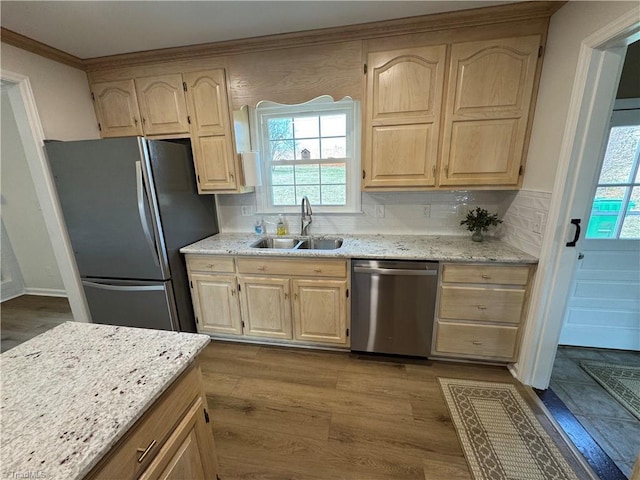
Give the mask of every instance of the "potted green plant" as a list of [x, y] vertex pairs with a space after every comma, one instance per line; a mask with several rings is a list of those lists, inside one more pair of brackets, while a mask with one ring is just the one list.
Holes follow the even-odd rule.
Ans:
[[474, 210], [469, 210], [466, 216], [466, 219], [461, 221], [459, 225], [465, 225], [468, 230], [473, 232], [471, 239], [476, 242], [482, 242], [484, 238], [482, 232], [486, 232], [490, 226], [496, 226], [503, 221], [499, 220], [497, 214], [491, 214], [485, 209], [478, 207]]

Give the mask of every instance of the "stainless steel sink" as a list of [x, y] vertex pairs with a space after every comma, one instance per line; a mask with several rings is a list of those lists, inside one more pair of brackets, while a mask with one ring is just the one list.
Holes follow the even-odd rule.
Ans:
[[295, 249], [316, 250], [332, 250], [340, 248], [344, 242], [342, 238], [329, 239], [313, 238], [289, 238], [265, 237], [255, 242], [250, 245], [251, 248], [274, 249], [284, 249], [291, 250]]
[[292, 249], [296, 247], [301, 241], [299, 239], [285, 238], [279, 238], [267, 237], [260, 240], [251, 244], [252, 248], [279, 249]]
[[310, 238], [312, 239], [305, 240], [299, 245], [295, 248], [300, 249], [329, 250], [337, 249], [341, 247], [343, 243], [343, 239], [320, 239]]

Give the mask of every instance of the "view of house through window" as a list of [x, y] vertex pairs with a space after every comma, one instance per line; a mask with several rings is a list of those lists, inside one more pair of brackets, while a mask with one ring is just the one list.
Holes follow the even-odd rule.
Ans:
[[[594, 199], [586, 236], [592, 239], [640, 239], [640, 180], [639, 165], [640, 143], [640, 110], [626, 110], [623, 115], [618, 115], [614, 112], [605, 155]], [[630, 118], [631, 122], [621, 121], [621, 117]]]
[[303, 196], [307, 196], [316, 211], [345, 211], [356, 209], [352, 184], [355, 170], [358, 163], [355, 121], [356, 113], [355, 102], [348, 100], [336, 102], [324, 99], [300, 105], [284, 105], [270, 104], [256, 109], [261, 130], [261, 151], [263, 179], [262, 205], [260, 209], [266, 211], [286, 211], [288, 207], [299, 206]]

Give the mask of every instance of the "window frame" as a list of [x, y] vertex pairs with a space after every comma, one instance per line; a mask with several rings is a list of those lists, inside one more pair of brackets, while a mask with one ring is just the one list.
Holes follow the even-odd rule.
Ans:
[[360, 141], [361, 123], [360, 106], [359, 102], [347, 97], [335, 102], [331, 96], [322, 96], [305, 103], [290, 105], [265, 101], [259, 102], [254, 111], [254, 116], [256, 128], [256, 138], [259, 146], [260, 156], [261, 185], [256, 186], [257, 214], [278, 214], [299, 213], [300, 205], [289, 205], [285, 206], [273, 205], [271, 168], [274, 163], [271, 158], [267, 123], [270, 118], [277, 118], [299, 116], [317, 116], [329, 113], [346, 114], [346, 144], [347, 156], [339, 159], [321, 159], [278, 161], [277, 164], [289, 164], [296, 165], [344, 162], [346, 167], [346, 205], [321, 205], [312, 203], [313, 213], [326, 214], [346, 214], [361, 213], [361, 203], [360, 180], [359, 172], [361, 163], [361, 154]]
[[622, 199], [619, 211], [616, 217], [616, 222], [614, 228], [614, 235], [608, 238], [596, 237], [587, 237], [585, 234], [585, 240], [636, 240], [640, 239], [635, 237], [629, 238], [620, 238], [625, 219], [627, 215], [627, 210], [634, 188], [640, 188], [640, 181], [635, 181], [637, 177], [640, 180], [640, 142], [636, 148], [635, 154], [627, 182], [601, 184], [600, 179], [609, 142], [613, 128], [624, 126], [635, 126], [640, 125], [638, 121], [640, 114], [640, 99], [625, 99], [621, 100], [616, 100], [608, 126], [607, 135], [601, 157], [601, 162], [594, 187], [587, 225], [587, 231], [593, 216], [593, 209], [598, 188], [615, 188], [617, 187], [626, 189]]

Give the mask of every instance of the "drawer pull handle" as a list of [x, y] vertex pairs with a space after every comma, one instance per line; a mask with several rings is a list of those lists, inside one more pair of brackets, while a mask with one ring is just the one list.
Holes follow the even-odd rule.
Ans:
[[215, 269], [215, 264], [207, 264], [207, 268], [213, 269], [214, 267]]
[[258, 265], [257, 270], [261, 271], [265, 271], [266, 269], [266, 267], [264, 266], [259, 266]]
[[482, 345], [482, 342], [475, 340], [471, 342], [473, 343], [471, 344], [476, 345]]
[[477, 305], [477, 308], [481, 310], [485, 310], [487, 307], [484, 305]]
[[480, 276], [484, 279], [490, 279], [491, 277], [489, 275], [483, 274]]
[[141, 453], [141, 454], [137, 461], [138, 463], [142, 463], [144, 459], [148, 454], [152, 448], [157, 444], [156, 440], [153, 440], [146, 449], [137, 449], [137, 452]]
[[315, 267], [314, 272], [319, 273], [323, 272], [322, 271], [320, 268], [316, 268]]
[[295, 292], [293, 296], [294, 300], [297, 300], [298, 296], [297, 292], [296, 294]]
[[284, 298], [285, 300], [288, 299], [288, 295], [289, 297], [288, 293], [284, 293]]
[[231, 291], [231, 295], [234, 296], [235, 296], [236, 292], [235, 289], [232, 289]]

